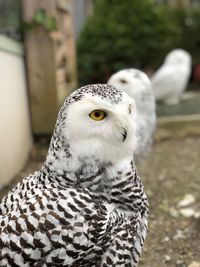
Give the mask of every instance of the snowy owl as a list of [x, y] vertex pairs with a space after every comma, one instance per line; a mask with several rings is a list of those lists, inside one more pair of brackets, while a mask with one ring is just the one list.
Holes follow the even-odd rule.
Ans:
[[41, 170], [27, 177], [4, 197], [0, 205], [0, 266], [17, 266], [24, 267], [37, 266], [45, 267], [49, 266], [84, 267], [127, 266], [133, 267], [137, 265], [146, 234], [148, 211], [148, 202], [140, 179], [134, 166], [132, 159], [133, 150], [135, 145], [135, 129], [134, 122], [135, 110], [134, 101], [125, 93], [120, 91], [109, 85], [98, 84], [85, 86], [77, 90], [66, 99], [59, 112], [46, 160]]
[[186, 88], [188, 83], [191, 72], [191, 58], [190, 54], [182, 49], [176, 49], [168, 53], [163, 64], [155, 73], [152, 78], [152, 84], [156, 100], [161, 101], [169, 105], [174, 105], [179, 103], [183, 92]]
[[119, 71], [111, 76], [107, 83], [112, 85], [118, 89], [122, 89], [124, 91], [135, 100], [137, 111], [136, 126], [137, 140], [137, 144], [136, 148], [134, 152], [134, 158], [136, 163], [140, 163], [149, 152], [153, 141], [153, 137], [156, 125], [155, 99], [152, 89], [151, 83], [149, 79], [145, 73], [136, 69], [126, 69]]

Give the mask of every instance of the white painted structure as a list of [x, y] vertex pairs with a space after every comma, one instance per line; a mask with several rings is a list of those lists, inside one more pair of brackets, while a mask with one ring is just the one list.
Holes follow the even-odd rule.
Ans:
[[25, 69], [23, 55], [23, 50], [20, 44], [7, 37], [0, 35], [0, 188], [5, 185], [19, 173], [19, 172], [24, 166], [28, 158], [31, 148], [32, 142], [30, 126], [30, 121], [28, 103], [26, 83]]

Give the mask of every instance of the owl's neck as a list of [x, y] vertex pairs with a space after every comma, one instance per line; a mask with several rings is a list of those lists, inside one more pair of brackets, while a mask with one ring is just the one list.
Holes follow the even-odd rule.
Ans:
[[[129, 158], [126, 153], [121, 156], [109, 153], [109, 158], [105, 159], [105, 152], [103, 157], [103, 150], [107, 150], [102, 146], [95, 147], [95, 144], [90, 144], [88, 143], [86, 148], [84, 149], [85, 153], [79, 148], [84, 146], [76, 143], [76, 147], [70, 147], [66, 140], [62, 140], [53, 136], [48, 153], [44, 166], [46, 171], [53, 177], [56, 179], [59, 177], [65, 180], [69, 177], [70, 183], [74, 184], [78, 184], [89, 183], [90, 180], [92, 184], [92, 180], [93, 179], [88, 179], [93, 176], [107, 176], [106, 179], [107, 181], [110, 176], [112, 178], [117, 175], [117, 171], [121, 172], [123, 167], [127, 169], [123, 172], [128, 172], [133, 171], [134, 167], [132, 163], [132, 153], [129, 153]], [[102, 150], [101, 159], [98, 155], [98, 150]]]
[[143, 188], [140, 179], [137, 175], [136, 170], [132, 161], [132, 157], [123, 159], [118, 162], [111, 162], [103, 163], [98, 159], [94, 157], [84, 157], [83, 159], [79, 158], [72, 154], [70, 148], [66, 151], [59, 149], [55, 152], [50, 150], [45, 163], [45, 168], [48, 172], [49, 176], [53, 178], [59, 185], [79, 187], [87, 189], [94, 198], [104, 198], [109, 203], [114, 204], [114, 206], [124, 210], [133, 211], [137, 211], [139, 206], [141, 205], [141, 196], [143, 193]]

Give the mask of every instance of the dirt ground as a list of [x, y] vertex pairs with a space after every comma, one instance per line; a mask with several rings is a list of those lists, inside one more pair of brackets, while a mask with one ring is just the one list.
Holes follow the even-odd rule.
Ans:
[[[139, 267], [196, 267], [200, 267], [200, 136], [198, 137], [173, 138], [154, 143], [151, 153], [142, 165], [138, 166], [140, 175], [144, 183], [150, 204], [150, 211], [149, 228], [147, 237], [140, 262]], [[46, 144], [43, 142], [36, 145], [36, 150], [27, 166], [14, 181], [11, 185], [4, 189], [1, 193], [1, 197], [18, 181], [23, 177], [40, 168], [45, 157], [46, 153]], [[187, 194], [189, 194], [190, 201], [181, 205], [180, 201], [184, 199]]]
[[[138, 168], [148, 196], [150, 204], [150, 212], [149, 229], [142, 256], [139, 266], [152, 267], [162, 267], [166, 266], [173, 267], [200, 267], [200, 218], [199, 214], [200, 210], [200, 137], [188, 137], [179, 139], [171, 139], [155, 143], [151, 153], [144, 163]], [[184, 199], [186, 194], [191, 194], [194, 202], [183, 207], [179, 207], [179, 202]], [[182, 213], [185, 210], [189, 211], [183, 216]]]

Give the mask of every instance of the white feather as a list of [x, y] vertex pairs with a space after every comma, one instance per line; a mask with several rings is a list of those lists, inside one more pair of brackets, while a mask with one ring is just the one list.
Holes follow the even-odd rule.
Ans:
[[[70, 147], [74, 155], [77, 154], [79, 159], [95, 155], [99, 158], [101, 162], [117, 161], [131, 154], [136, 144], [135, 135], [135, 116], [136, 116], [134, 100], [124, 93], [122, 102], [115, 105], [104, 101], [98, 97], [86, 95], [82, 100], [69, 107], [66, 125], [68, 125], [68, 131], [66, 131], [66, 137], [70, 142]], [[94, 121], [89, 116], [90, 112], [96, 109], [104, 110], [107, 115], [105, 119], [101, 121]], [[125, 142], [121, 142], [122, 138], [123, 129], [127, 129], [127, 137]], [[132, 115], [128, 111], [130, 106], [132, 110]], [[78, 161], [74, 162], [75, 167], [77, 168]], [[71, 164], [69, 168], [74, 168]]]
[[156, 122], [155, 103], [154, 97], [150, 81], [146, 74], [136, 69], [124, 69], [112, 75], [108, 81], [108, 83], [119, 89], [124, 91], [135, 100], [136, 107], [137, 111], [136, 126], [136, 131], [137, 145], [134, 153], [134, 157], [136, 162], [141, 162], [145, 155], [149, 153], [153, 138], [155, 127]]

